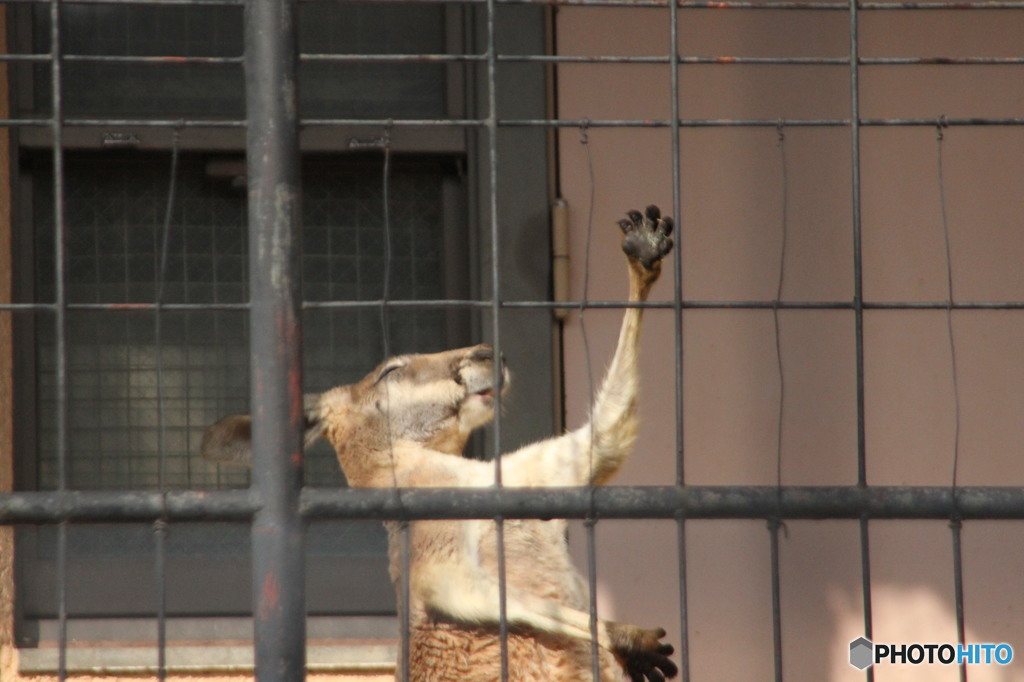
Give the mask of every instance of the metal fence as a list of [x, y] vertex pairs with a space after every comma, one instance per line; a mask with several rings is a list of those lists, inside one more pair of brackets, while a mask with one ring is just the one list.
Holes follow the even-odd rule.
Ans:
[[[1023, 2], [854, 2], [602, 0], [462, 0], [483, 18], [484, 51], [470, 54], [297, 54], [295, 0], [183, 0], [153, 0], [146, 5], [245, 5], [244, 56], [177, 59], [203, 66], [244, 63], [246, 78], [245, 118], [233, 120], [154, 118], [123, 120], [66, 116], [62, 108], [66, 65], [82, 62], [164, 63], [175, 57], [129, 58], [65, 53], [60, 17], [76, 0], [42, 0], [26, 3], [50, 8], [49, 53], [2, 55], [6, 65], [26, 62], [48, 67], [52, 114], [44, 118], [9, 118], [0, 122], [9, 129], [45, 128], [52, 139], [55, 293], [53, 303], [4, 303], [0, 311], [50, 315], [56, 327], [54, 355], [58, 402], [56, 428], [56, 490], [0, 492], [0, 524], [55, 524], [59, 527], [58, 563], [66, 562], [68, 524], [102, 521], [156, 523], [235, 521], [252, 523], [256, 677], [262, 681], [303, 679], [305, 672], [305, 599], [302, 557], [304, 523], [317, 519], [415, 520], [419, 519], [618, 518], [674, 519], [678, 523], [682, 631], [687, 635], [685, 524], [692, 519], [766, 519], [771, 537], [776, 679], [782, 679], [778, 544], [780, 524], [785, 519], [847, 519], [859, 521], [865, 635], [872, 636], [869, 525], [875, 519], [949, 519], [959, 637], [964, 638], [960, 533], [963, 520], [1024, 518], [1024, 488], [1008, 487], [946, 486], [873, 487], [867, 483], [864, 412], [864, 314], [866, 310], [1022, 310], [1024, 302], [865, 302], [861, 242], [860, 134], [867, 127], [956, 127], [1024, 125], [1024, 118], [864, 118], [860, 109], [859, 76], [862, 67], [893, 65], [969, 65], [1024, 66], [1024, 57], [862, 58], [857, 33], [862, 15], [890, 10], [946, 10], [966, 13], [1024, 10]], [[696, 486], [685, 483], [682, 465], [682, 411], [677, 408], [676, 437], [680, 461], [676, 484], [657, 487], [612, 487], [593, 490], [409, 490], [397, 497], [391, 490], [304, 490], [301, 458], [280, 455], [299, 452], [302, 443], [300, 314], [304, 306], [391, 310], [407, 307], [479, 309], [492, 312], [494, 345], [503, 344], [498, 312], [515, 309], [622, 308], [624, 302], [507, 300], [496, 269], [491, 275], [491, 296], [485, 300], [375, 301], [301, 301], [298, 270], [298, 134], [301, 127], [370, 126], [384, 131], [424, 127], [482, 130], [492, 192], [485, 198], [492, 262], [500, 263], [496, 181], [499, 171], [498, 130], [508, 128], [574, 129], [663, 128], [672, 132], [673, 215], [680, 215], [680, 131], [687, 128], [750, 127], [785, 130], [804, 127], [835, 127], [849, 131], [855, 290], [853, 301], [819, 303], [782, 301], [709, 302], [684, 299], [677, 266], [674, 301], [645, 305], [675, 311], [676, 404], [682, 398], [682, 312], [689, 309], [852, 310], [856, 333], [858, 482], [851, 486]], [[202, 492], [183, 490], [80, 491], [68, 485], [67, 315], [74, 310], [126, 309], [161, 314], [209, 307], [249, 311], [255, 446], [252, 483], [249, 489]], [[66, 279], [65, 130], [121, 124], [182, 131], [197, 126], [246, 130], [249, 179], [250, 296], [247, 303], [209, 305], [181, 303], [87, 304], [70, 302]], [[487, 73], [482, 117], [469, 119], [300, 118], [295, 92], [299, 61], [354, 63], [416, 62], [477, 64]], [[578, 64], [661, 64], [669, 66], [671, 115], [664, 119], [510, 119], [497, 117], [496, 69], [503, 63]], [[851, 108], [845, 117], [795, 120], [687, 119], [679, 117], [679, 70], [697, 64], [826, 65], [848, 68]], [[631, 7], [661, 13], [670, 29], [666, 54], [646, 57], [522, 55], [501, 54], [494, 41], [499, 8], [504, 5]], [[687, 56], [677, 34], [681, 12], [794, 10], [846, 14], [849, 28], [849, 55], [838, 58]], [[67, 610], [61, 593], [61, 678], [66, 677]], [[686, 639], [680, 646], [682, 678], [690, 679]]]

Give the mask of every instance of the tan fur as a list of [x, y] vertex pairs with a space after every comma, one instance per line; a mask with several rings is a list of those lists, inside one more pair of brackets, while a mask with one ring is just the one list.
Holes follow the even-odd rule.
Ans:
[[[485, 487], [495, 485], [495, 464], [460, 458], [471, 431], [493, 418], [494, 393], [508, 385], [508, 373], [486, 345], [433, 354], [404, 356], [388, 360], [361, 381], [306, 400], [311, 439], [321, 435], [334, 446], [349, 483], [355, 487]], [[390, 571], [398, 594], [402, 595], [402, 542], [409, 540], [410, 682], [459, 682], [500, 679], [498, 554], [496, 525], [493, 521], [465, 520], [410, 522], [407, 537], [397, 524], [389, 524]], [[567, 551], [565, 520], [511, 520], [504, 523], [507, 617], [512, 631], [507, 642], [509, 680], [589, 680], [592, 671], [591, 632], [587, 593]], [[527, 446], [499, 459], [504, 486], [572, 486], [602, 484], [617, 472], [631, 451], [637, 434], [638, 348], [642, 308], [626, 309], [616, 350], [592, 408], [590, 421], [574, 431]], [[666, 657], [672, 648], [658, 641], [665, 632], [601, 621], [597, 622], [601, 680], [621, 680], [624, 666], [635, 680], [663, 678], [657, 668], [671, 677], [676, 671]], [[622, 224], [628, 264], [630, 302], [644, 301], [660, 273], [660, 260], [671, 247], [671, 224], [650, 207], [645, 218], [634, 212]], [[248, 432], [235, 416], [218, 422], [204, 438], [204, 457], [237, 457], [239, 445], [232, 440]]]

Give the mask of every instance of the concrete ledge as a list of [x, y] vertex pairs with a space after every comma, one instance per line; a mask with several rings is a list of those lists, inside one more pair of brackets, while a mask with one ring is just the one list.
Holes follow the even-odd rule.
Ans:
[[[149, 618], [122, 618], [118, 619], [70, 619], [67, 623], [66, 672], [77, 675], [152, 675], [159, 672], [159, 651], [157, 645], [157, 620]], [[398, 650], [396, 622], [394, 616], [349, 616], [345, 617], [311, 617], [307, 619], [307, 671], [323, 673], [394, 673]], [[221, 618], [170, 618], [166, 620], [165, 671], [174, 674], [253, 674], [252, 618]], [[24, 675], [53, 675], [59, 673], [59, 624], [53, 620], [38, 621], [40, 640], [38, 647], [18, 649], [19, 672]]]
[[[158, 673], [158, 648], [147, 646], [69, 646], [66, 653], [66, 671], [70, 674], [115, 675], [143, 675]], [[361, 644], [312, 645], [307, 648], [307, 671], [312, 672], [337, 673], [348, 672], [371, 672], [394, 673], [398, 645], [393, 643]], [[166, 651], [166, 672], [182, 674], [251, 674], [253, 670], [253, 648], [249, 646], [192, 645], [188, 646], [167, 646]], [[57, 674], [59, 665], [59, 647], [34, 648], [19, 651], [19, 671], [25, 675]]]

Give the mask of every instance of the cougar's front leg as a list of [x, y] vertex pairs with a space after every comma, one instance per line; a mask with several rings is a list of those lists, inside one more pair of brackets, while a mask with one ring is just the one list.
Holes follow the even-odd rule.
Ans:
[[[590, 419], [587, 424], [567, 434], [529, 445], [502, 458], [503, 477], [508, 486], [553, 486], [601, 484], [619, 469], [631, 451], [636, 437], [636, 410], [638, 390], [638, 347], [643, 308], [628, 308], [624, 314], [616, 351], [592, 406]], [[649, 206], [644, 213], [631, 211], [618, 223], [624, 234], [622, 245], [628, 264], [630, 302], [646, 302], [651, 287], [660, 275], [662, 258], [671, 251], [673, 223], [670, 217], [662, 218], [657, 206]]]
[[[583, 443], [590, 454], [588, 482], [596, 484], [605, 481], [618, 470], [633, 448], [637, 432], [636, 413], [639, 384], [638, 368], [639, 336], [643, 308], [633, 307], [625, 311], [616, 351], [593, 405], [590, 422], [575, 432], [576, 438]], [[660, 275], [662, 259], [671, 251], [673, 223], [671, 218], [662, 218], [657, 206], [648, 206], [644, 213], [631, 211], [618, 223], [624, 234], [622, 248], [627, 257], [629, 277], [629, 301], [635, 303], [646, 301], [651, 288]]]

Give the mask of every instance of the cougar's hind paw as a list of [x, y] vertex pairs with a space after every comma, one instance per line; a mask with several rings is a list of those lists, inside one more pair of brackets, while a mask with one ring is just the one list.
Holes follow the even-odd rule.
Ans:
[[619, 220], [619, 225], [624, 234], [622, 247], [627, 256], [639, 262], [647, 270], [653, 269], [671, 250], [674, 242], [670, 236], [675, 226], [669, 217], [662, 218], [660, 210], [657, 206], [652, 205], [647, 207], [643, 214], [635, 210], [627, 211], [628, 219]]
[[677, 675], [678, 669], [669, 657], [674, 651], [673, 646], [660, 640], [666, 634], [664, 628], [644, 629], [630, 625], [608, 623], [608, 630], [613, 642], [613, 650], [632, 682], [662, 682]]

